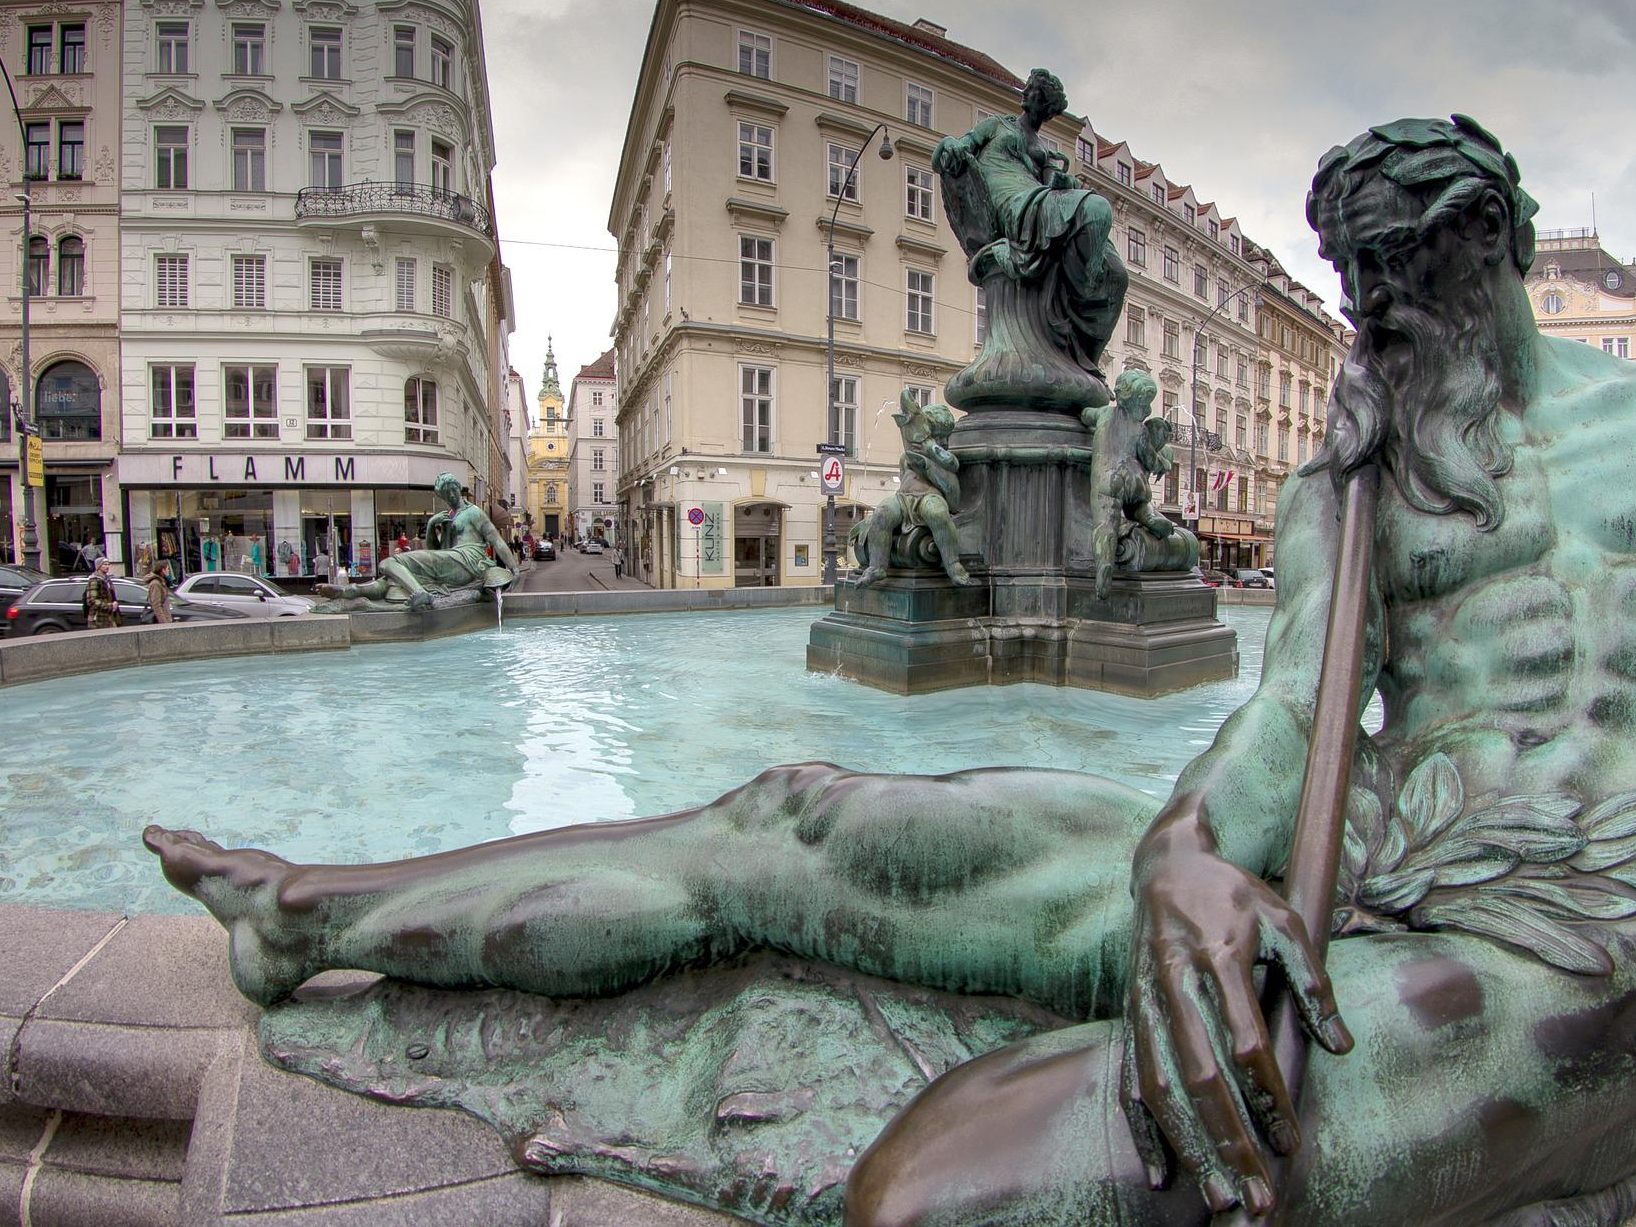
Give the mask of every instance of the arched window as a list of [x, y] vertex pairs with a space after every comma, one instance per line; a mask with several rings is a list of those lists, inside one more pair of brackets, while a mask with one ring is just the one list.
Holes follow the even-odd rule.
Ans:
[[36, 415], [44, 439], [73, 440], [101, 440], [101, 390], [97, 374], [77, 360], [65, 360], [53, 364], [40, 375], [35, 385]]
[[48, 282], [50, 254], [49, 242], [44, 236], [35, 235], [30, 238], [28, 244], [27, 273], [28, 294], [34, 297], [45, 295]]
[[85, 291], [85, 240], [77, 235], [63, 236], [58, 245], [57, 292], [59, 296], [82, 296]]
[[1541, 305], [1545, 313], [1554, 315], [1563, 311], [1564, 303], [1562, 297], [1554, 291], [1545, 295]]
[[406, 381], [404, 394], [406, 429], [406, 442], [435, 444], [439, 442], [438, 421], [438, 388], [436, 382], [429, 377], [415, 376]]

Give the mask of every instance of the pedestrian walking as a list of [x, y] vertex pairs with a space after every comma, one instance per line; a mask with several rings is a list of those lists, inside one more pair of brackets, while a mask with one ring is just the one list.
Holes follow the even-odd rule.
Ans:
[[621, 578], [623, 565], [624, 555], [622, 550], [619, 546], [615, 545], [612, 550], [612, 557], [614, 572], [616, 579]]
[[152, 612], [155, 624], [167, 624], [175, 621], [170, 607], [169, 568], [168, 562], [161, 559], [143, 579], [147, 587], [148, 605]]
[[109, 560], [104, 557], [97, 560], [94, 573], [88, 580], [83, 598], [83, 606], [89, 629], [113, 629], [121, 624], [117, 593], [113, 582]]

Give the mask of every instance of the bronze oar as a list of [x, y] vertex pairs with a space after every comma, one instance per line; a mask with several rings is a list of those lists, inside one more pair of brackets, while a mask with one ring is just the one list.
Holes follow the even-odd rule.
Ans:
[[[1316, 696], [1309, 747], [1285, 882], [1285, 898], [1303, 922], [1320, 961], [1325, 957], [1329, 940], [1339, 865], [1343, 850], [1348, 793], [1358, 733], [1379, 475], [1378, 467], [1371, 463], [1354, 470], [1346, 479], [1341, 499], [1340, 530], [1321, 670]], [[1277, 975], [1269, 977], [1269, 1035], [1292, 1102], [1297, 1108], [1308, 1056], [1306, 1036], [1289, 993]], [[1216, 1220], [1218, 1224], [1265, 1227], [1241, 1207]], [[1286, 1204], [1281, 1195], [1272, 1220], [1281, 1220]]]

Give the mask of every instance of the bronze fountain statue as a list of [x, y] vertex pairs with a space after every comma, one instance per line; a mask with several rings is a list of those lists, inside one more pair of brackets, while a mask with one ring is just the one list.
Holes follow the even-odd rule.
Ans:
[[[775, 768], [708, 806], [660, 818], [569, 827], [392, 865], [306, 866], [152, 827], [146, 835], [172, 883], [203, 901], [231, 931], [233, 974], [245, 994], [272, 1007], [323, 968], [365, 968], [430, 989], [388, 985], [339, 1026], [333, 1005], [281, 1005], [267, 1015], [269, 1045], [286, 1063], [389, 1097], [460, 1103], [511, 1130], [526, 1164], [629, 1180], [771, 1224], [1203, 1224], [1213, 1213], [1299, 1224], [1619, 1224], [1636, 1202], [1636, 617], [1636, 367], [1537, 330], [1521, 280], [1533, 257], [1533, 203], [1495, 137], [1461, 116], [1381, 124], [1322, 159], [1307, 212], [1342, 280], [1358, 337], [1334, 389], [1326, 449], [1286, 485], [1278, 506], [1279, 593], [1258, 690], [1186, 769], [1165, 804], [1087, 774], [998, 768], [939, 777], [861, 775], [822, 762]], [[520, 1085], [559, 1056], [617, 1081], [616, 1031], [593, 1022], [634, 999], [667, 1061], [644, 1073], [668, 1092], [630, 1095], [599, 1141], [583, 1132], [594, 1080], [529, 1102]], [[1094, 263], [1104, 231], [1095, 202], [1004, 203], [1007, 244], [996, 265], [1040, 254]], [[437, 1018], [450, 1038], [435, 1080], [394, 1056], [389, 1039], [415, 1018]], [[692, 1015], [654, 985], [715, 987], [733, 1000], [732, 1020], [706, 1002]], [[1034, 158], [1027, 125], [987, 120], [962, 149], [1016, 141]], [[901, 1100], [870, 1095], [900, 1065], [925, 1075]], [[1363, 701], [1378, 689], [1387, 715], [1378, 734], [1358, 730]], [[1071, 215], [1088, 237], [1067, 255], [1048, 237]], [[487, 1010], [477, 1031], [454, 1020], [463, 993]], [[555, 1029], [502, 1026], [552, 1009]], [[388, 1037], [363, 1071], [363, 1032]], [[693, 1107], [648, 1129], [673, 1100]], [[1303, 1034], [1315, 1042], [1300, 1086]]]

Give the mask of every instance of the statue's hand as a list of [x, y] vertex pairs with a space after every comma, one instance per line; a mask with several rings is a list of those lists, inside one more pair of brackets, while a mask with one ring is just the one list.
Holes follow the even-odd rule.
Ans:
[[1168, 840], [1139, 866], [1120, 1099], [1152, 1185], [1161, 1189], [1169, 1180], [1166, 1142], [1199, 1184], [1210, 1209], [1217, 1214], [1241, 1202], [1253, 1215], [1267, 1214], [1274, 1202], [1270, 1176], [1256, 1137], [1258, 1130], [1279, 1154], [1291, 1154], [1301, 1146], [1297, 1117], [1275, 1058], [1253, 979], [1255, 964], [1277, 962], [1282, 968], [1305, 1028], [1331, 1053], [1346, 1053], [1354, 1043], [1340, 1018], [1329, 979], [1299, 917], [1264, 882], [1190, 839]]
[[972, 159], [971, 151], [965, 144], [957, 140], [945, 138], [938, 145], [933, 156], [933, 170], [939, 173], [955, 177], [960, 175], [970, 166]]

